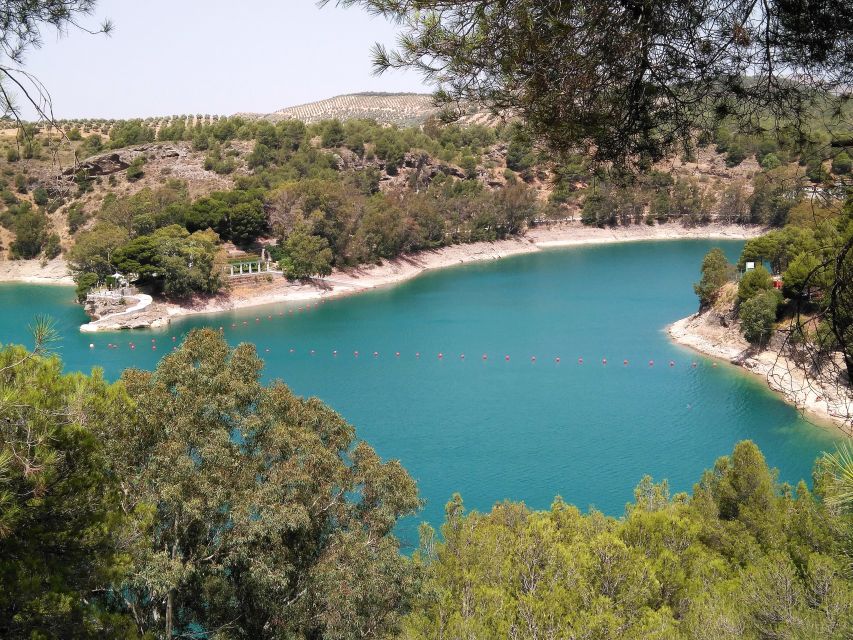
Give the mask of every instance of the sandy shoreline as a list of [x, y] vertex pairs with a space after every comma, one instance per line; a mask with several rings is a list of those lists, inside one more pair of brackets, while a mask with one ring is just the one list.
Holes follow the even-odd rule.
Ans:
[[59, 257], [42, 264], [40, 260], [6, 260], [0, 261], [0, 282], [14, 282], [38, 284], [75, 285], [68, 271], [67, 264], [63, 258]]
[[644, 241], [694, 239], [746, 239], [760, 236], [767, 229], [751, 226], [713, 224], [690, 228], [675, 224], [649, 226], [641, 225], [603, 229], [585, 226], [578, 221], [531, 228], [524, 236], [500, 241], [455, 245], [409, 255], [377, 265], [366, 265], [356, 268], [336, 271], [316, 285], [289, 282], [277, 277], [271, 283], [260, 277], [253, 282], [235, 282], [227, 293], [213, 298], [201, 299], [185, 304], [159, 304], [169, 318], [205, 313], [213, 313], [275, 303], [336, 297], [404, 282], [429, 270], [531, 253], [551, 248]]
[[801, 369], [773, 349], [755, 352], [735, 328], [725, 328], [710, 321], [701, 314], [697, 313], [677, 321], [665, 328], [672, 341], [705, 355], [726, 361], [764, 379], [770, 389], [779, 394], [789, 403], [801, 410], [807, 418], [811, 418], [818, 423], [835, 426], [848, 436], [853, 436], [853, 395], [841, 396], [836, 390], [808, 380]]
[[[172, 319], [191, 315], [216, 313], [278, 303], [337, 297], [404, 282], [430, 270], [536, 252], [551, 248], [644, 241], [695, 239], [747, 239], [761, 235], [766, 229], [754, 226], [712, 224], [688, 228], [677, 224], [655, 225], [636, 225], [603, 229], [585, 226], [579, 222], [564, 222], [532, 228], [523, 236], [506, 240], [455, 245], [408, 255], [376, 265], [363, 265], [356, 268], [334, 271], [330, 276], [311, 283], [289, 282], [281, 277], [266, 276], [232, 279], [227, 290], [214, 297], [198, 298], [182, 303], [156, 302], [138, 314], [126, 314], [119, 317], [108, 316], [87, 326], [88, 331], [112, 331], [130, 328], [161, 327], [168, 325]], [[0, 281], [60, 284], [73, 284], [64, 261], [59, 257], [42, 267], [38, 261], [7, 261], [0, 263]]]

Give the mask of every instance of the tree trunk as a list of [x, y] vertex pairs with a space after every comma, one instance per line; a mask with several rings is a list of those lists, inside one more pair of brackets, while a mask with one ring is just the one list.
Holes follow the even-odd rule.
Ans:
[[165, 623], [165, 638], [168, 640], [172, 638], [173, 620], [173, 590], [169, 590], [167, 597]]

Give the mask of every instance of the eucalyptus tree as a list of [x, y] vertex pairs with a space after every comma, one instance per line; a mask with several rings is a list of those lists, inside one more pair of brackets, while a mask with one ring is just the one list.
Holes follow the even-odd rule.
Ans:
[[108, 472], [103, 450], [89, 426], [111, 411], [127, 408], [127, 398], [121, 388], [107, 383], [97, 371], [91, 375], [62, 373], [62, 363], [49, 352], [52, 330], [43, 320], [35, 325], [36, 347], [30, 351], [16, 345], [0, 349], [0, 636], [6, 638], [77, 638], [134, 637], [135, 630], [130, 620], [110, 607], [107, 596], [112, 582], [121, 576], [128, 560], [116, 543], [124, 523], [114, 479]]
[[226, 638], [378, 638], [395, 630], [417, 584], [411, 561], [401, 555], [393, 530], [399, 518], [413, 513], [419, 506], [415, 484], [397, 461], [382, 462], [370, 446], [355, 439], [354, 428], [317, 399], [300, 399], [282, 383], [261, 384], [261, 362], [252, 345], [242, 344], [232, 350], [220, 334], [210, 329], [192, 332], [179, 349], [163, 358], [155, 371], [126, 370], [121, 379], [133, 404], [131, 411], [117, 411], [112, 420], [100, 423], [113, 474], [120, 484], [122, 509], [132, 521], [123, 539], [134, 566], [125, 581], [116, 587], [141, 632], [167, 638], [193, 632]]

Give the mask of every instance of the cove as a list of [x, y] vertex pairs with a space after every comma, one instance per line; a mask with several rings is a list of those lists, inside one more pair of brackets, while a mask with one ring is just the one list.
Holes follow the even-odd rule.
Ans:
[[399, 528], [406, 545], [415, 545], [417, 522], [442, 523], [444, 504], [454, 492], [461, 492], [467, 507], [485, 511], [502, 499], [521, 500], [533, 508], [547, 508], [557, 494], [583, 509], [591, 507], [619, 516], [643, 474], [669, 480], [672, 491], [689, 491], [702, 472], [741, 439], [754, 439], [783, 481], [809, 480], [814, 460], [841, 436], [810, 424], [767, 389], [762, 381], [726, 364], [712, 368], [711, 361], [668, 341], [664, 326], [695, 311], [697, 304], [692, 288], [703, 254], [717, 245], [734, 261], [743, 242], [690, 240], [602, 245], [549, 251], [430, 272], [404, 284], [310, 306], [290, 303], [180, 320], [166, 330], [81, 335], [77, 328], [87, 318], [73, 302], [72, 288], [25, 285], [0, 285], [0, 343], [30, 342], [26, 327], [37, 313], [52, 315], [62, 336], [59, 351], [67, 369], [87, 371], [98, 365], [113, 379], [127, 366], [150, 368], [195, 326], [222, 327], [229, 342], [253, 341], [266, 362], [265, 377], [283, 379], [299, 394], [317, 396], [341, 413], [384, 458], [398, 458], [417, 481], [425, 506], [419, 516]]

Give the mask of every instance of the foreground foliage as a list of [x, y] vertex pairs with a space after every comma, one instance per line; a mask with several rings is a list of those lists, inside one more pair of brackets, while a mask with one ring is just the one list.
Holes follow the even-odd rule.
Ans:
[[261, 362], [249, 344], [230, 349], [220, 335], [207, 329], [191, 334], [179, 350], [163, 359], [155, 372], [127, 370], [119, 382], [107, 385], [99, 375], [62, 375], [59, 360], [30, 357], [19, 347], [0, 353], [0, 386], [3, 446], [0, 458], [0, 636], [5, 637], [170, 637], [205, 631], [218, 638], [381, 638], [396, 628], [416, 586], [416, 574], [392, 533], [397, 520], [420, 506], [413, 481], [397, 462], [382, 462], [366, 443], [356, 442], [353, 428], [319, 401], [298, 399], [283, 383], [261, 384]]
[[520, 503], [501, 503], [488, 514], [466, 513], [458, 495], [448, 504], [441, 542], [431, 529], [425, 529], [417, 561], [424, 565], [428, 576], [414, 613], [407, 620], [405, 638], [482, 638], [699, 639], [848, 638], [853, 631], [853, 585], [849, 565], [851, 518], [828, 511], [822, 504], [828, 478], [818, 466], [816, 495], [801, 482], [796, 488], [778, 484], [755, 445], [744, 441], [736, 446], [732, 455], [719, 459], [694, 487], [693, 494], [670, 496], [666, 482], [655, 484], [646, 476], [635, 491], [635, 502], [627, 506], [625, 517], [619, 520], [594, 512], [584, 515], [558, 498], [549, 512], [533, 512]]
[[425, 525], [420, 549], [411, 560], [401, 555], [392, 529], [420, 506], [414, 482], [396, 460], [383, 463], [366, 443], [356, 441], [353, 427], [317, 400], [297, 398], [283, 383], [261, 384], [261, 362], [250, 344], [231, 349], [216, 331], [195, 331], [152, 372], [128, 369], [117, 383], [106, 383], [100, 375], [62, 374], [60, 360], [14, 346], [0, 351], [0, 633], [3, 638], [284, 638], [297, 640], [367, 638], [525, 638], [764, 639], [848, 638], [853, 631], [853, 512], [850, 488], [853, 466], [849, 448], [818, 462], [814, 490], [779, 484], [754, 444], [744, 441], [703, 475], [691, 494], [670, 495], [667, 485], [644, 477], [622, 519], [581, 511], [557, 498], [549, 512], [532, 512], [522, 504], [501, 503], [488, 514], [466, 513], [458, 495], [449, 503], [441, 539]]

